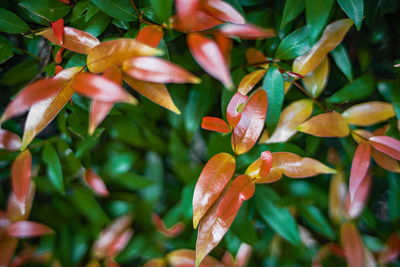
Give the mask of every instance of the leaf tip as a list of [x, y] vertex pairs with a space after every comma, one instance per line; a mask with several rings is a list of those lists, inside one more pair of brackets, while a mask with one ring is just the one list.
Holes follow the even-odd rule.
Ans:
[[194, 76], [192, 76], [194, 77], [190, 79], [190, 82], [194, 84], [200, 84], [202, 80], [198, 77]]

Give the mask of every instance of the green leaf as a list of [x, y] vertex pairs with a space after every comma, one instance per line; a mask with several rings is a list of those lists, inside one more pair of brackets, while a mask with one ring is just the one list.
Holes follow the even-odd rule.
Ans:
[[392, 221], [398, 220], [400, 217], [400, 184], [399, 175], [394, 173], [390, 172], [388, 176], [389, 182], [389, 188], [391, 189], [388, 193], [388, 212], [389, 216]]
[[283, 80], [280, 72], [277, 66], [271, 66], [268, 71], [264, 79], [262, 88], [266, 91], [268, 99], [268, 108], [266, 118], [266, 124], [268, 133], [272, 133], [278, 123], [282, 107], [284, 96]]
[[156, 15], [159, 19], [160, 21], [164, 22], [168, 22], [168, 21], [171, 16], [173, 1], [174, 0], [150, 0], [153, 7], [153, 9]]
[[111, 21], [111, 19], [108, 15], [101, 11], [100, 11], [94, 16], [86, 22], [85, 21], [85, 17], [82, 17], [78, 20], [74, 21], [73, 26], [81, 30], [89, 33], [96, 37], [103, 33]]
[[305, 0], [305, 8], [307, 25], [311, 41], [313, 44], [317, 40], [325, 26], [328, 20], [329, 15], [334, 2], [334, 0]]
[[12, 49], [13, 48], [9, 45], [4, 43], [0, 43], [0, 64], [6, 61], [14, 55]]
[[306, 53], [310, 48], [309, 36], [307, 27], [303, 27], [296, 30], [284, 38], [279, 45], [275, 54], [275, 58], [283, 60], [290, 60], [295, 58]]
[[1, 76], [0, 80], [0, 84], [2, 84], [8, 86], [13, 86], [23, 84], [29, 81], [35, 77], [39, 71], [39, 67], [37, 61], [35, 60], [27, 60], [14, 66]]
[[279, 199], [279, 195], [273, 190], [265, 186], [261, 186], [257, 188], [254, 199], [256, 208], [258, 212], [261, 216], [264, 221], [277, 233], [285, 239], [291, 243], [295, 245], [300, 245], [301, 243], [300, 235], [297, 227], [297, 223], [287, 208], [278, 206]]
[[0, 9], [0, 31], [10, 33], [22, 33], [26, 32], [30, 30], [29, 26], [25, 23], [26, 22], [13, 13], [5, 9], [1, 8]]
[[66, 16], [69, 12], [71, 8], [67, 5], [59, 1], [55, 0], [30, 0], [28, 1], [23, 1], [19, 3], [20, 6], [27, 9], [31, 12], [51, 22], [53, 22], [57, 20]]
[[344, 46], [340, 44], [340, 45], [335, 48], [335, 49], [331, 51], [331, 55], [333, 59], [338, 67], [350, 82], [352, 82], [353, 78], [353, 73], [350, 59], [349, 58], [348, 54]]
[[299, 208], [299, 214], [310, 227], [317, 232], [323, 235], [329, 239], [331, 240], [335, 239], [335, 234], [328, 221], [324, 216], [320, 210], [316, 207], [312, 205], [301, 205]]
[[130, 1], [131, 0], [91, 0], [92, 4], [93, 3], [104, 12], [108, 15], [112, 17], [120, 20], [129, 22], [134, 21], [138, 18], [133, 7]]
[[162, 191], [162, 187], [164, 176], [164, 166], [161, 157], [157, 154], [151, 151], [146, 154], [146, 165], [144, 175], [147, 179], [153, 183], [153, 185], [149, 186], [142, 190], [143, 194], [143, 198], [145, 199], [146, 203], [154, 207], [160, 199]]
[[336, 103], [349, 102], [358, 100], [363, 99], [367, 97], [372, 94], [375, 88], [375, 82], [374, 77], [370, 74], [366, 74], [359, 77], [351, 83], [347, 84], [341, 89], [327, 99], [328, 102], [332, 103]]
[[280, 28], [282, 29], [285, 25], [293, 20], [299, 16], [303, 11], [305, 7], [305, 3], [304, 0], [287, 0], [285, 3], [282, 20], [281, 23]]
[[364, 7], [363, 0], [337, 0], [337, 1], [342, 9], [354, 22], [356, 26], [357, 30], [360, 30], [364, 13]]
[[50, 180], [60, 193], [65, 194], [64, 187], [62, 169], [60, 160], [56, 150], [53, 145], [49, 143], [45, 145], [45, 146], [42, 153], [42, 157], [47, 166], [47, 174]]

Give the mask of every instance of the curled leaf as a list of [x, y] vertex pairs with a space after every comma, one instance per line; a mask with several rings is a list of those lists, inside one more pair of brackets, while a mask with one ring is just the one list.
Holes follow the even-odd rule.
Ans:
[[151, 47], [156, 48], [162, 39], [163, 37], [163, 31], [160, 26], [154, 25], [147, 25], [141, 29], [136, 37], [136, 41], [147, 45]]
[[349, 126], [345, 119], [339, 114], [335, 112], [326, 113], [317, 115], [308, 120], [302, 124], [296, 127], [297, 130], [305, 133], [320, 137], [343, 137], [347, 136], [350, 132]]
[[201, 124], [201, 128], [206, 129], [204, 130], [209, 130], [222, 133], [230, 133], [231, 131], [231, 129], [227, 123], [221, 119], [216, 117], [203, 117], [202, 120]]
[[238, 87], [238, 92], [242, 94], [243, 95], [247, 95], [254, 87], [264, 76], [266, 74], [266, 70], [260, 69], [262, 70], [258, 70], [251, 72], [252, 73], [246, 75], [241, 81]]
[[183, 231], [184, 225], [182, 222], [178, 222], [178, 223], [169, 228], [167, 228], [162, 220], [158, 214], [154, 213], [153, 212], [152, 219], [152, 220], [158, 231], [159, 232], [165, 236], [170, 237], [175, 237], [177, 236]]
[[200, 0], [201, 8], [208, 14], [214, 17], [223, 21], [229, 22], [237, 24], [244, 24], [245, 20], [241, 14], [235, 9], [232, 6], [225, 2], [220, 0]]
[[263, 39], [272, 37], [276, 35], [275, 31], [272, 29], [263, 29], [251, 24], [226, 24], [219, 28], [220, 32], [225, 35], [229, 37], [237, 37], [243, 39]]
[[228, 122], [231, 127], [235, 128], [239, 122], [241, 118], [241, 113], [243, 109], [243, 105], [247, 102], [248, 97], [238, 92], [231, 99], [227, 107], [227, 112], [226, 114]]
[[27, 221], [18, 221], [13, 223], [8, 226], [7, 231], [8, 235], [19, 238], [26, 238], [39, 236], [49, 234], [53, 232], [50, 228], [43, 224], [35, 222]]
[[341, 115], [351, 124], [359, 126], [368, 126], [376, 124], [387, 120], [390, 118], [395, 116], [394, 110], [392, 104], [378, 101], [372, 101], [352, 106], [345, 110]]
[[265, 177], [269, 174], [269, 173], [272, 167], [272, 156], [271, 152], [267, 151], [263, 151], [265, 152], [262, 152], [260, 158], [253, 162], [246, 170], [245, 174], [251, 176], [249, 177], [259, 179]]
[[90, 188], [100, 196], [101, 196], [105, 197], [109, 195], [109, 192], [106, 187], [102, 179], [96, 174], [92, 168], [87, 168], [89, 169], [86, 169], [84, 177], [86, 182]]

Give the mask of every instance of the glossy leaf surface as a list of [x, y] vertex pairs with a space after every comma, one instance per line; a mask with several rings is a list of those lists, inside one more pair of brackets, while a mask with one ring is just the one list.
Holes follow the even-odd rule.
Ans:
[[241, 118], [242, 107], [247, 101], [248, 97], [238, 92], [231, 99], [227, 107], [227, 111], [226, 114], [228, 122], [231, 127], [235, 128], [239, 122]]
[[61, 45], [63, 44], [64, 25], [64, 20], [62, 18], [56, 21], [51, 23], [52, 28], [56, 37]]
[[265, 152], [262, 152], [260, 158], [253, 162], [246, 170], [245, 174], [251, 176], [249, 177], [254, 178], [258, 179], [266, 177], [269, 173], [272, 167], [272, 156], [271, 152], [267, 151], [263, 151]]
[[303, 83], [305, 87], [306, 90], [311, 93], [312, 96], [317, 97], [322, 93], [326, 86], [328, 82], [329, 74], [329, 70], [330, 70], [328, 57], [325, 57], [325, 58], [310, 74], [303, 78]]
[[267, 74], [264, 78], [262, 87], [265, 91], [267, 95], [269, 103], [272, 103], [268, 107], [268, 112], [267, 110], [268, 115], [266, 119], [266, 125], [268, 132], [272, 132], [275, 128], [278, 123], [281, 111], [284, 98], [284, 94], [283, 79], [278, 67], [276, 66], [271, 66], [268, 70]]
[[367, 173], [368, 168], [370, 163], [371, 149], [370, 144], [366, 142], [362, 142], [357, 146], [352, 163], [349, 184], [349, 191], [351, 199], [353, 201], [354, 195]]
[[0, 8], [0, 17], [2, 18], [0, 22], [0, 31], [10, 33], [15, 33], [15, 34], [29, 31], [29, 27], [24, 20], [23, 21], [20, 17], [13, 13], [3, 8]]
[[34, 198], [36, 190], [36, 187], [33, 181], [31, 180], [27, 196], [24, 202], [20, 202], [16, 197], [14, 193], [11, 193], [8, 199], [7, 206], [7, 214], [11, 222], [23, 220], [27, 220], [29, 218]]
[[221, 33], [229, 37], [237, 37], [243, 39], [262, 39], [269, 38], [275, 36], [275, 31], [271, 29], [263, 29], [253, 25], [249, 24], [226, 24], [221, 27], [218, 29], [222, 32]]
[[264, 76], [266, 72], [266, 70], [264, 70], [260, 69], [262, 70], [257, 70], [250, 73], [243, 77], [238, 87], [238, 92], [242, 94], [243, 95], [247, 95], [254, 87]]
[[226, 2], [219, 0], [200, 0], [202, 10], [203, 9], [208, 14], [214, 17], [223, 21], [229, 22], [237, 24], [243, 24], [245, 23], [245, 19], [243, 17], [239, 12]]
[[13, 132], [2, 129], [0, 129], [0, 149], [10, 150], [12, 151], [19, 150], [21, 146], [21, 138]]
[[133, 21], [137, 19], [137, 16], [130, 2], [131, 1], [125, 0], [91, 0], [96, 6], [108, 15], [117, 19], [128, 22]]
[[230, 133], [231, 131], [231, 129], [227, 123], [221, 119], [216, 117], [203, 117], [202, 120], [201, 124], [201, 128], [206, 129], [204, 130], [209, 130], [222, 133]]
[[344, 111], [342, 115], [349, 123], [358, 126], [368, 126], [376, 124], [387, 120], [390, 118], [395, 116], [393, 106], [389, 103], [377, 101], [370, 101], [372, 102], [367, 102], [352, 106]]
[[335, 112], [331, 112], [329, 113], [325, 113], [317, 115], [308, 120], [302, 124], [296, 127], [297, 130], [305, 133], [320, 137], [343, 137], [347, 136], [350, 132], [349, 126], [345, 119], [339, 114]]
[[356, 267], [360, 267], [364, 266], [363, 263], [363, 251], [364, 251], [362, 242], [356, 226], [349, 222], [345, 222], [347, 223], [342, 224], [340, 232], [341, 232], [341, 241], [344, 253], [349, 266]]
[[400, 160], [400, 141], [391, 137], [387, 136], [376, 136], [368, 138], [371, 142], [372, 147], [393, 158], [393, 159]]
[[[24, 203], [27, 197], [31, 180], [32, 162], [32, 156], [29, 150], [25, 150], [24, 152], [20, 153], [14, 161], [12, 165], [11, 172], [12, 188], [16, 198], [19, 202]], [[20, 207], [23, 209], [25, 207]]]
[[353, 72], [351, 62], [348, 54], [344, 46], [343, 45], [339, 45], [333, 50], [332, 50], [330, 54], [338, 67], [350, 82], [352, 82], [353, 78]]
[[337, 0], [337, 1], [342, 9], [354, 22], [357, 28], [357, 30], [361, 30], [361, 25], [364, 14], [364, 5], [362, 0]]
[[20, 238], [26, 238], [39, 236], [49, 234], [53, 232], [50, 228], [43, 224], [35, 222], [27, 221], [19, 221], [13, 223], [7, 228], [7, 232], [10, 236]]
[[305, 9], [307, 25], [311, 41], [314, 42], [318, 38], [320, 34], [327, 22], [329, 17], [330, 12], [334, 2], [334, 0], [305, 0]]
[[304, 1], [304, 0], [289, 0], [285, 2], [282, 18], [280, 26], [280, 28], [282, 28], [287, 24], [293, 20], [303, 12], [305, 6]]
[[96, 174], [92, 168], [87, 168], [89, 169], [86, 169], [84, 177], [85, 179], [85, 181], [88, 185], [94, 192], [100, 196], [101, 196], [105, 197], [109, 195], [109, 192], [106, 186], [101, 178]]
[[306, 26], [293, 32], [284, 38], [279, 45], [275, 53], [275, 57], [279, 59], [286, 60], [290, 60], [302, 55], [306, 53], [310, 49], [309, 34]]
[[139, 32], [136, 38], [136, 41], [147, 45], [151, 47], [156, 48], [159, 44], [163, 37], [163, 31], [160, 26], [153, 25], [149, 25], [144, 27], [139, 31]]

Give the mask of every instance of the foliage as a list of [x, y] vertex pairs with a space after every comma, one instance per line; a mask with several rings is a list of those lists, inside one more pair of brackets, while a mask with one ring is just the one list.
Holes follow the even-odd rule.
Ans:
[[23, 0], [0, 2], [0, 82], [3, 89], [0, 137], [0, 266], [277, 266], [398, 266], [396, 260], [400, 251], [399, 121], [400, 117], [399, 53], [396, 41], [400, 35], [396, 25], [400, 3], [393, 0], [288, 0], [284, 1], [256, 0]]

